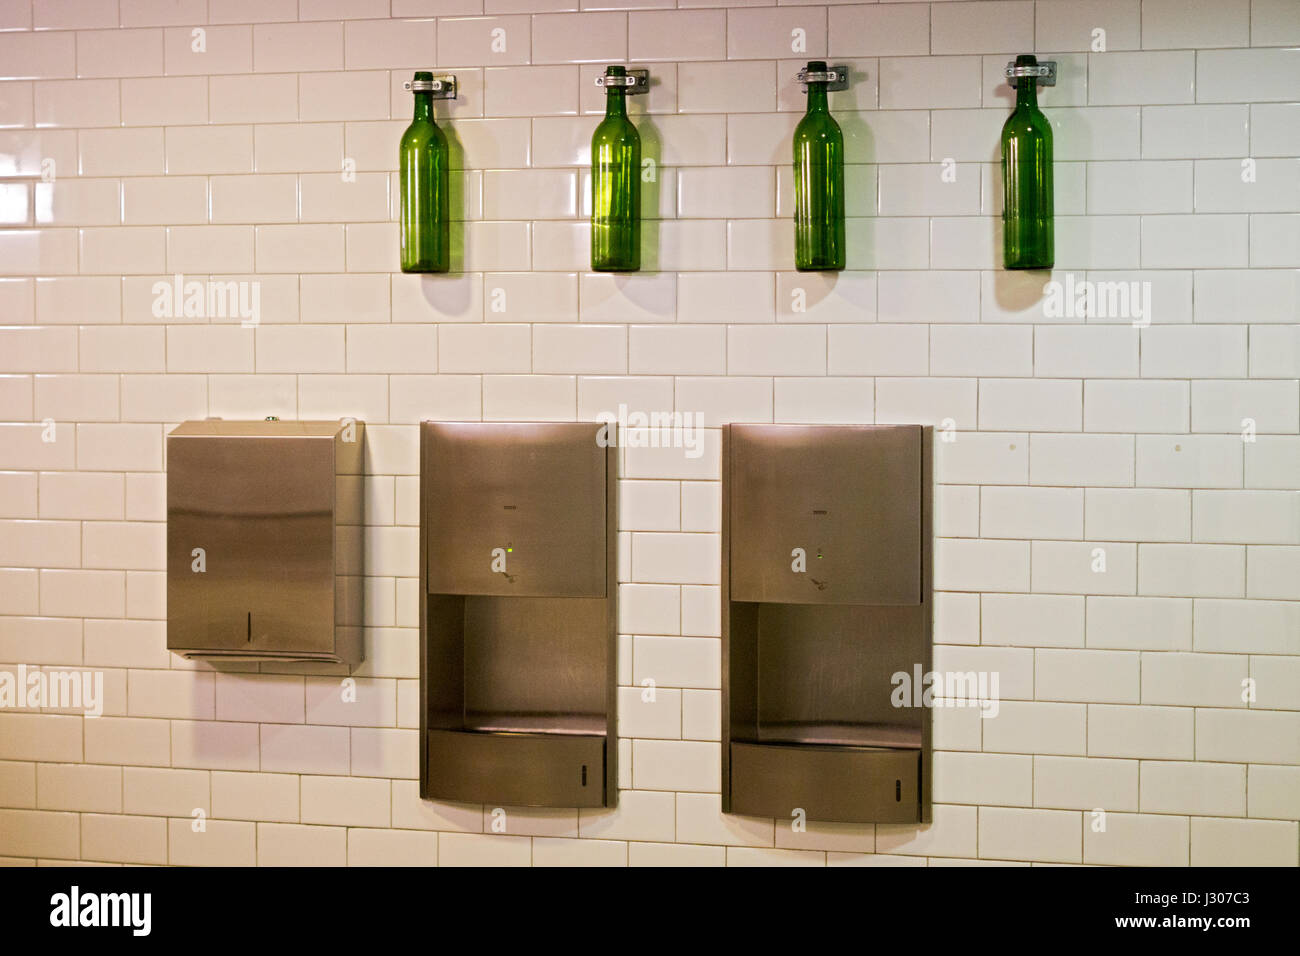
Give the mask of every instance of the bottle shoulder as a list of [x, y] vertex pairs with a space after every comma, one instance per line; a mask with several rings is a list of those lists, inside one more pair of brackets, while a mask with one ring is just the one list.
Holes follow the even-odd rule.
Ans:
[[843, 134], [838, 122], [828, 113], [807, 113], [795, 127], [794, 135], [795, 141], [817, 141], [842, 142]]
[[1052, 139], [1052, 131], [1050, 122], [1045, 115], [1040, 112], [1029, 113], [1018, 111], [1007, 118], [1002, 129], [1002, 138], [1006, 139], [1013, 136], [1019, 138], [1040, 139], [1050, 143]]
[[593, 141], [600, 140], [606, 142], [620, 142], [626, 144], [640, 144], [640, 136], [634, 124], [625, 116], [606, 116], [596, 127], [593, 133]]
[[434, 123], [422, 120], [416, 120], [411, 123], [404, 132], [400, 142], [402, 147], [445, 144], [446, 137], [442, 130]]

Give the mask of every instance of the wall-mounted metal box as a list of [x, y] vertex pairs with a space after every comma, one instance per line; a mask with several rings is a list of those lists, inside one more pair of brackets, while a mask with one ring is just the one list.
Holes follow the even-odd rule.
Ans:
[[790, 425], [730, 425], [724, 429], [722, 546], [723, 668], [722, 810], [787, 819], [800, 808], [808, 819], [838, 822], [916, 822], [929, 819], [930, 723], [927, 707], [897, 706], [895, 674], [928, 674], [931, 660], [931, 430], [922, 426]]
[[420, 784], [423, 797], [501, 805], [575, 807], [613, 806], [616, 801], [616, 448], [601, 440], [602, 426], [592, 423], [424, 423], [421, 436], [421, 649]]
[[364, 425], [358, 422], [227, 421], [208, 420], [183, 423], [167, 435], [167, 573], [168, 648], [186, 657], [231, 660], [300, 660], [356, 664], [361, 658], [362, 533], [363, 529], [362, 452]]

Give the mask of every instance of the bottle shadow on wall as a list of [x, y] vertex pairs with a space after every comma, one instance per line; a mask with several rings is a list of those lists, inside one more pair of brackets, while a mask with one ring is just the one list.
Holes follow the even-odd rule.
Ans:
[[450, 245], [449, 252], [449, 275], [463, 273], [465, 264], [465, 224], [471, 213], [468, 207], [467, 188], [470, 174], [463, 144], [460, 139], [455, 124], [445, 121], [439, 126], [446, 138], [448, 149], [448, 204], [450, 217], [449, 230]]
[[[878, 216], [878, 163], [873, 134], [864, 113], [850, 109], [833, 114], [840, 126], [844, 143], [845, 199], [845, 266], [847, 270], [881, 268], [877, 253], [876, 220]], [[840, 273], [835, 272], [816, 273], [826, 281], [817, 284], [827, 296], [834, 291]], [[850, 69], [850, 85], [867, 80], [865, 72]], [[793, 224], [790, 230], [791, 251], [788, 260], [793, 261]], [[831, 105], [835, 109], [836, 93], [831, 93]], [[808, 305], [813, 305], [811, 290]], [[788, 155], [785, 160], [787, 167], [791, 159]]]
[[[658, 272], [660, 264], [659, 249], [663, 197], [662, 180], [665, 173], [662, 162], [663, 150], [663, 140], [661, 132], [650, 115], [641, 113], [636, 116], [637, 130], [641, 140], [641, 153], [642, 167], [639, 173], [641, 180], [641, 272]], [[620, 286], [627, 282], [628, 276], [618, 276]], [[652, 75], [651, 84], [656, 83]]]

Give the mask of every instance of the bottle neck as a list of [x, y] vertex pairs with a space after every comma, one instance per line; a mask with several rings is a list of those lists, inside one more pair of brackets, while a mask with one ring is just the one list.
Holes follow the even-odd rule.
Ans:
[[626, 117], [626, 94], [624, 89], [619, 87], [607, 87], [606, 92], [607, 103], [606, 108], [606, 117]]
[[433, 122], [433, 117], [432, 94], [428, 92], [414, 92], [414, 108], [413, 121], [426, 121]]
[[1019, 77], [1016, 89], [1016, 103], [1018, 108], [1037, 109], [1037, 95], [1036, 91], [1037, 81], [1031, 77]]
[[806, 106], [807, 112], [828, 112], [827, 84], [818, 82], [807, 84], [807, 101]]

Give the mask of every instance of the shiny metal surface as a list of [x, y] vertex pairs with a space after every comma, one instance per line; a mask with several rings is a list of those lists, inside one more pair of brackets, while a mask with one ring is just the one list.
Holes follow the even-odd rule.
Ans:
[[421, 795], [427, 798], [528, 806], [612, 806], [616, 801], [615, 697], [616, 611], [616, 450], [597, 444], [600, 424], [425, 423], [421, 431]]
[[437, 770], [437, 798], [470, 803], [486, 802], [496, 806], [604, 807], [606, 738], [602, 736], [557, 736], [546, 733], [467, 733], [429, 729], [425, 754], [430, 765]]
[[765, 746], [736, 742], [731, 744], [732, 813], [776, 817], [780, 821], [791, 819], [792, 808], [802, 808], [809, 820], [845, 822], [915, 822], [917, 817], [920, 752], [916, 750], [873, 750], [851, 747], [815, 746]]
[[723, 653], [723, 810], [787, 818], [798, 807], [811, 819], [844, 822], [925, 820], [929, 812], [930, 711], [924, 707], [893, 707], [894, 674], [929, 672], [931, 659], [931, 430], [916, 426], [729, 425], [724, 429], [722, 561]]
[[1010, 87], [1014, 88], [1018, 87], [1018, 78], [1029, 77], [1035, 78], [1039, 86], [1056, 86], [1057, 66], [1056, 61], [1039, 61], [1035, 66], [1017, 66], [1013, 59], [1007, 63], [1004, 73]]
[[427, 570], [430, 593], [526, 596], [603, 597], [606, 592], [605, 449], [595, 444], [595, 425], [569, 423], [524, 425], [519, 424], [449, 423], [426, 428], [425, 471], [422, 476], [421, 493], [430, 501]]
[[453, 74], [443, 74], [428, 80], [408, 80], [403, 82], [402, 89], [409, 92], [428, 92], [434, 94], [432, 99], [456, 99], [458, 92], [457, 77]]
[[848, 64], [836, 64], [824, 71], [812, 71], [806, 67], [801, 69], [795, 76], [796, 81], [801, 85], [801, 92], [806, 93], [808, 84], [820, 82], [826, 84], [827, 91], [842, 91], [848, 89], [850, 72]]
[[360, 484], [364, 427], [361, 423], [260, 421], [248, 422], [201, 421], [181, 424], [167, 438], [168, 648], [188, 658], [301, 660], [355, 663], [360, 660], [362, 497]]
[[649, 70], [645, 68], [628, 68], [623, 76], [610, 76], [603, 74], [598, 74], [594, 79], [594, 85], [603, 88], [624, 88], [625, 94], [632, 95], [648, 93], [649, 79]]
[[[921, 463], [921, 428], [916, 426], [842, 426], [750, 425], [729, 428], [731, 472], [731, 600], [828, 604], [917, 604], [920, 600], [921, 503], [919, 491]], [[806, 573], [791, 573], [794, 548], [805, 550]]]

